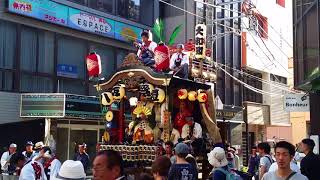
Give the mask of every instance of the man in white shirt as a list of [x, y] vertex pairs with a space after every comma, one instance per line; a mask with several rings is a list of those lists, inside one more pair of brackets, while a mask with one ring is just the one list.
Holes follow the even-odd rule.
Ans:
[[154, 56], [154, 51], [157, 46], [158, 45], [154, 42], [149, 40], [149, 32], [145, 32], [147, 31], [141, 33], [142, 40], [142, 44], [135, 42], [134, 41], [134, 45], [138, 48], [138, 50], [137, 54], [140, 60], [144, 65], [152, 67], [155, 63]]
[[10, 164], [11, 158], [16, 152], [17, 148], [17, 145], [15, 144], [10, 144], [9, 149], [9, 150], [3, 153], [1, 157], [1, 167], [3, 178], [5, 180], [10, 177], [7, 176], [14, 174], [12, 173], [15, 173], [11, 171], [13, 171], [16, 170], [9, 167], [14, 167], [14, 165]]
[[33, 160], [29, 160], [27, 163], [25, 156], [23, 154], [19, 153], [14, 158], [12, 162], [16, 165], [17, 169], [21, 169], [21, 172], [17, 174], [21, 176], [19, 176], [19, 180], [47, 180], [47, 178], [45, 174], [44, 169], [41, 163]]
[[49, 147], [45, 146], [45, 148], [44, 146], [40, 152], [40, 156], [38, 156], [44, 160], [44, 169], [46, 176], [48, 180], [54, 180], [55, 178], [58, 174], [61, 167], [61, 162], [53, 155], [52, 151]]
[[[295, 172], [300, 173], [301, 173], [299, 166], [292, 161], [290, 163], [290, 169]], [[268, 172], [275, 171], [278, 169], [278, 165], [277, 162], [274, 162], [270, 167]]]
[[262, 180], [307, 180], [308, 178], [301, 174], [294, 171], [290, 168], [290, 163], [291, 163], [295, 153], [295, 149], [293, 145], [288, 142], [284, 141], [279, 141], [275, 146], [275, 155], [278, 167], [279, 168], [275, 171], [268, 171], [270, 172], [264, 174], [262, 178]]
[[184, 48], [183, 44], [178, 44], [177, 47], [177, 52], [172, 55], [170, 61], [170, 69], [174, 71], [174, 75], [175, 75], [182, 78], [188, 79], [189, 63], [189, 59], [187, 55], [182, 52]]

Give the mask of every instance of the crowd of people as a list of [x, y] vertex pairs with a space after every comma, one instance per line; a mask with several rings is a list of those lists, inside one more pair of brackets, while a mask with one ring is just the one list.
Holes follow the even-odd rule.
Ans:
[[[86, 150], [86, 144], [80, 144], [73, 160], [66, 160], [62, 165], [51, 148], [38, 141], [35, 146], [31, 141], [26, 143], [24, 152], [18, 153], [16, 144], [10, 144], [8, 151], [3, 153], [1, 157], [1, 167], [3, 180], [7, 180], [12, 175], [19, 176], [19, 180], [53, 180], [66, 179], [70, 180], [75, 179], [87, 179], [90, 166], [92, 171], [92, 178], [95, 180], [118, 180], [131, 179], [146, 180], [150, 179], [159, 180], [194, 180], [198, 179], [199, 169], [195, 158], [192, 153], [192, 148], [184, 142], [180, 142], [175, 145], [171, 142], [166, 142], [163, 149], [152, 164], [150, 173], [141, 173], [134, 176], [127, 176], [125, 170], [121, 154], [119, 152], [111, 150], [98, 150], [92, 164]], [[315, 145], [314, 141], [310, 139], [303, 139], [298, 149], [306, 155], [301, 161], [300, 168], [297, 164], [296, 160], [296, 148], [290, 143], [285, 141], [281, 141], [275, 144], [274, 151], [274, 158], [271, 154], [271, 146], [267, 143], [259, 143], [257, 147], [253, 147], [249, 162], [248, 172], [243, 174], [240, 170], [240, 163], [233, 147], [217, 146], [207, 154], [208, 162], [213, 168], [209, 178], [215, 180], [251, 179], [260, 180], [314, 180], [319, 179], [317, 175], [317, 170], [320, 166], [320, 157], [312, 152]]]
[[[303, 180], [307, 179], [311, 180], [315, 180], [319, 179], [317, 174], [317, 170], [320, 166], [320, 159], [319, 155], [314, 154], [313, 150], [315, 146], [315, 142], [311, 139], [303, 139], [299, 144], [297, 148], [289, 142], [283, 141], [276, 143], [274, 150], [274, 158], [271, 154], [271, 148], [269, 144], [265, 142], [259, 143], [257, 147], [252, 147], [252, 153], [249, 159], [249, 164], [248, 173], [252, 176], [257, 180], [297, 180]], [[298, 161], [300, 162], [299, 153], [303, 153], [305, 156], [301, 161], [299, 168]]]

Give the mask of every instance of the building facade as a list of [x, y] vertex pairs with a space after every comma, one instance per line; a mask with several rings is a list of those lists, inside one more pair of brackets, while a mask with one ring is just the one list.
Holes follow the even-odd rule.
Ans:
[[249, 140], [251, 145], [264, 141], [273, 142], [280, 140], [292, 141], [290, 115], [290, 113], [284, 110], [284, 95], [289, 93], [288, 79], [290, 75], [288, 68], [288, 61], [292, 56], [292, 30], [291, 26], [292, 22], [292, 3], [289, 1], [274, 1], [248, 0], [243, 2], [242, 11], [244, 15], [242, 26], [243, 30], [242, 37], [242, 66], [244, 73], [243, 81], [257, 89], [253, 90], [246, 88], [243, 93], [246, 109], [245, 116], [249, 126]]
[[[319, 92], [316, 87], [315, 90], [310, 92], [311, 89], [305, 87], [313, 83], [317, 83], [319, 77], [318, 73], [320, 64], [320, 55], [319, 51], [320, 45], [319, 27], [320, 21], [319, 15], [320, 2], [315, 0], [303, 1], [293, 0], [293, 37], [294, 41], [293, 45], [294, 49], [294, 58], [293, 62], [294, 66], [294, 84], [295, 88], [309, 92], [310, 98], [310, 135], [320, 135], [320, 125], [319, 120], [320, 116], [319, 112], [320, 108], [318, 104], [320, 99]], [[314, 73], [316, 75], [312, 77], [309, 76]]]
[[[128, 52], [136, 51], [131, 42], [140, 38], [140, 33], [145, 29], [150, 29], [154, 21], [159, 15], [159, 2], [146, 0], [48, 0], [36, 1], [28, 0], [24, 1], [10, 0], [0, 1], [0, 89], [1, 93], [0, 102], [1, 109], [0, 114], [0, 127], [14, 127], [23, 124], [31, 124], [30, 128], [34, 129], [34, 134], [24, 129], [17, 137], [15, 131], [1, 131], [2, 137], [11, 137], [7, 140], [19, 144], [21, 151], [26, 141], [38, 141], [44, 139], [37, 134], [44, 134], [44, 118], [20, 118], [20, 93], [64, 93], [91, 96], [97, 95], [97, 91], [93, 86], [94, 82], [89, 80], [86, 70], [85, 57], [91, 52], [96, 52], [101, 56], [102, 66], [102, 77], [107, 77], [120, 65]], [[89, 152], [94, 153], [96, 144], [101, 138], [105, 124], [96, 119], [84, 118], [70, 118], [66, 119], [52, 120], [54, 138], [59, 145], [57, 149], [62, 160], [73, 158], [75, 144], [87, 142], [90, 147]], [[0, 146], [4, 147], [8, 145], [7, 141], [1, 140]]]

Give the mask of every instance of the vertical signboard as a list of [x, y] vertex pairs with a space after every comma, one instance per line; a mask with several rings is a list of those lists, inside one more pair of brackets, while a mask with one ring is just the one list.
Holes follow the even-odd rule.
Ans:
[[206, 56], [206, 25], [204, 24], [197, 24], [195, 28], [195, 55], [197, 59], [204, 59]]

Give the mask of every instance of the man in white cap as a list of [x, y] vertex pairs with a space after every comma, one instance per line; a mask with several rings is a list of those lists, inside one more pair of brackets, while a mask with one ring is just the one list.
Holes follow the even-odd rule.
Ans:
[[41, 163], [33, 160], [26, 161], [26, 159], [24, 155], [20, 153], [18, 153], [13, 159], [13, 163], [16, 165], [17, 169], [21, 169], [21, 173], [17, 173], [17, 175], [21, 175], [19, 177], [19, 180], [47, 180], [47, 178], [45, 174], [44, 169]]
[[1, 167], [3, 178], [3, 180], [9, 179], [9, 175], [13, 175], [15, 169], [14, 165], [10, 164], [11, 158], [16, 152], [17, 148], [17, 145], [13, 143], [9, 145], [9, 150], [3, 153], [1, 159]]
[[82, 163], [80, 161], [66, 160], [62, 165], [59, 172], [53, 180], [85, 180], [86, 176]]
[[170, 61], [170, 66], [169, 66], [172, 71], [174, 71], [174, 74], [179, 77], [183, 78], [188, 79], [189, 64], [189, 60], [187, 55], [182, 52], [184, 48], [184, 45], [182, 44], [178, 44], [177, 47], [177, 52], [172, 55]]

